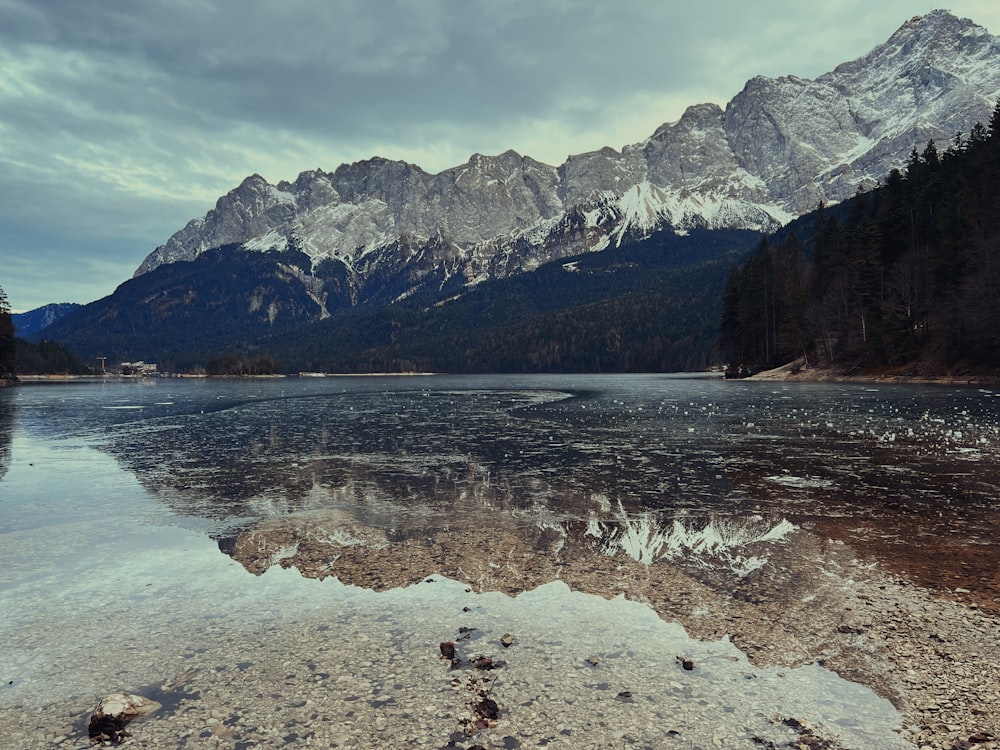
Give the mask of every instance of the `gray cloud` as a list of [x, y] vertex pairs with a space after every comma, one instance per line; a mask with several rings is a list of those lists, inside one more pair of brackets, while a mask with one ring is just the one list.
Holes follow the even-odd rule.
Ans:
[[[751, 4], [720, 0], [686, 3], [634, 0], [609, 3], [598, 0], [335, 0], [331, 1], [147, 0], [141, 3], [62, 0], [0, 0], [0, 280], [15, 307], [24, 309], [58, 299], [85, 302], [110, 292], [149, 251], [253, 171], [273, 181], [294, 178], [299, 171], [380, 155], [412, 161], [433, 172], [461, 162], [473, 152], [497, 153], [510, 147], [556, 165], [571, 153], [639, 141], [692, 104], [707, 100], [724, 104], [753, 74], [815, 76], [872, 48], [918, 10], [910, 0], [892, 0], [876, 5], [860, 0], [821, 5], [766, 0]], [[1000, 12], [989, 2], [964, 0], [953, 9], [987, 26], [1000, 27]]]

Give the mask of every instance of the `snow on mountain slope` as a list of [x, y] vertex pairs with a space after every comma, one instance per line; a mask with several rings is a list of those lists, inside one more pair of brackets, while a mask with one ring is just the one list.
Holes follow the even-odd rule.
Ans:
[[205, 217], [192, 221], [146, 258], [135, 275], [227, 243], [242, 243], [250, 250], [298, 248], [318, 262], [331, 257], [349, 268], [359, 289], [374, 274], [399, 273], [417, 281], [435, 270], [464, 275], [468, 282], [522, 272], [559, 257], [600, 249], [667, 227], [681, 233], [695, 227], [771, 230], [825, 201], [833, 203], [877, 182], [932, 138], [945, 140], [987, 118], [1000, 92], [1000, 40], [972, 22], [940, 10], [909, 20], [882, 45], [814, 80], [788, 76], [775, 79], [755, 77], [722, 109], [713, 104], [692, 105], [677, 122], [662, 125], [643, 143], [573, 155], [557, 168], [510, 151], [492, 157], [474, 153], [466, 163], [432, 175], [409, 163], [378, 158], [340, 166], [332, 174], [318, 169], [273, 186], [255, 174], [222, 198]]

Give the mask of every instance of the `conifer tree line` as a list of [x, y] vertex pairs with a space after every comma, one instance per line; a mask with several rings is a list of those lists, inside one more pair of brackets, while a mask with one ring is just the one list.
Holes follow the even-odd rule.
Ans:
[[209, 361], [204, 369], [208, 375], [237, 376], [275, 375], [281, 372], [281, 367], [275, 358], [267, 354], [263, 354], [255, 357], [251, 356], [240, 356], [232, 354], [226, 354]]
[[31, 343], [17, 336], [6, 293], [0, 287], [0, 385], [9, 385], [17, 382], [17, 375], [53, 373], [74, 374], [86, 374], [88, 370], [78, 357], [64, 347], [52, 341], [42, 341], [38, 343]]
[[878, 188], [858, 195], [835, 210], [822, 204], [802, 225], [809, 229], [764, 239], [743, 265], [731, 272], [725, 287], [718, 349], [732, 372], [744, 374], [804, 358], [805, 364], [917, 374], [997, 371], [1000, 367], [1000, 99], [987, 126], [976, 124], [969, 134], [957, 133], [943, 152], [932, 140], [920, 152], [914, 147], [904, 168], [893, 170]]
[[15, 331], [11, 316], [8, 298], [4, 290], [0, 287], [0, 380], [9, 380], [15, 378]]

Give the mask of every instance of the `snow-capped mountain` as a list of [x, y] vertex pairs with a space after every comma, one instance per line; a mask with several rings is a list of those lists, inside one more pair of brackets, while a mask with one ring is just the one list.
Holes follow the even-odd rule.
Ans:
[[17, 335], [23, 338], [29, 337], [79, 308], [80, 304], [70, 303], [52, 303], [24, 313], [14, 313], [11, 317]]
[[[932, 138], [945, 141], [979, 121], [986, 122], [1000, 92], [1000, 40], [972, 22], [939, 10], [907, 21], [886, 43], [816, 79], [755, 77], [723, 109], [713, 104], [692, 105], [677, 122], [664, 124], [642, 143], [575, 155], [556, 168], [510, 150], [497, 156], [473, 155], [466, 163], [433, 175], [412, 164], [380, 158], [300, 174], [295, 181], [272, 185], [258, 175], [249, 176], [203, 217], [190, 222], [144, 260], [135, 276], [223, 245], [242, 244], [247, 250], [294, 249], [308, 254], [316, 266], [327, 259], [342, 267], [356, 302], [364, 301], [370, 279], [401, 278], [404, 296], [426, 279], [460, 278], [469, 283], [531, 270], [548, 261], [606, 247], [668, 227], [681, 234], [694, 228], [772, 230], [823, 202], [836, 202], [874, 184]], [[320, 317], [327, 315], [321, 282], [313, 291]]]

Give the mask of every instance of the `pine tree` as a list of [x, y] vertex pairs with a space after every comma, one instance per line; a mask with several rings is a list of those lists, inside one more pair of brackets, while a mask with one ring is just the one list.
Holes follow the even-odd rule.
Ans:
[[989, 137], [996, 138], [1000, 135], [1000, 98], [998, 98], [991, 116], [987, 133]]
[[15, 330], [11, 317], [8, 299], [4, 290], [0, 287], [0, 380], [9, 380], [15, 378]]

